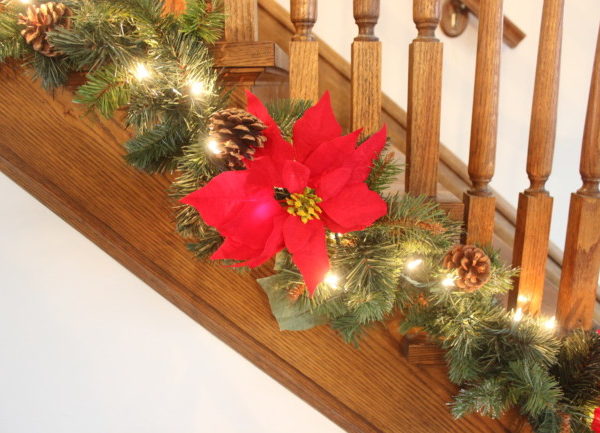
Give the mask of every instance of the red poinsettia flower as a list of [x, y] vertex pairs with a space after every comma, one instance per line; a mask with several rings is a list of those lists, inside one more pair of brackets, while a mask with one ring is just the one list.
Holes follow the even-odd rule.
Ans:
[[284, 140], [278, 127], [258, 98], [248, 92], [248, 110], [262, 120], [268, 127], [263, 132], [267, 138], [265, 146], [257, 151], [253, 160], [246, 162], [246, 170], [224, 172], [215, 177], [204, 187], [182, 199], [184, 203], [195, 206], [206, 223], [216, 228], [226, 240], [211, 258], [239, 260], [239, 264], [252, 267], [260, 265], [284, 248], [289, 251], [311, 294], [324, 278], [330, 267], [326, 243], [326, 229], [339, 233], [362, 230], [387, 213], [386, 203], [376, 192], [369, 190], [365, 182], [371, 170], [373, 159], [381, 152], [386, 140], [385, 127], [358, 147], [356, 145], [360, 130], [341, 137], [341, 129], [333, 113], [328, 92], [296, 122], [293, 129], [293, 144]]
[[592, 423], [591, 428], [594, 433], [600, 433], [600, 407], [599, 407], [595, 409], [594, 414], [594, 419]]

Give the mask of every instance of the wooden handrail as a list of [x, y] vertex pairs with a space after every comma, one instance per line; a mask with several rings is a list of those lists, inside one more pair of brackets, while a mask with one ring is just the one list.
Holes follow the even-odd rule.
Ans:
[[482, 4], [480, 12], [480, 24], [478, 32], [478, 38], [470, 148], [468, 170], [472, 185], [471, 189], [464, 194], [465, 206], [466, 243], [491, 244], [494, 230], [495, 200], [489, 189], [489, 183], [494, 173], [497, 134], [499, 81], [502, 32], [502, 0], [488, 0]]
[[[443, 10], [442, 21], [442, 29], [447, 36], [452, 37], [456, 37], [462, 34], [467, 27], [469, 12], [479, 18], [481, 0], [446, 0]], [[508, 18], [504, 15], [503, 22], [503, 40], [509, 47], [514, 48], [526, 37], [526, 34]]]
[[407, 163], [405, 189], [407, 193], [418, 195], [423, 194], [435, 198], [437, 191], [440, 137], [443, 45], [434, 35], [440, 20], [440, 0], [413, 0], [413, 19], [418, 30], [418, 34], [415, 40], [410, 44], [409, 55], [408, 105], [407, 118], [407, 145], [406, 149]]
[[515, 281], [515, 286], [509, 295], [508, 308], [518, 307], [525, 311], [535, 315], [540, 311], [544, 289], [545, 265], [547, 258], [553, 200], [544, 187], [551, 172], [556, 132], [562, 34], [564, 4], [564, 0], [544, 0], [537, 63], [537, 67], [531, 118], [527, 166], [527, 171], [531, 186], [520, 195], [517, 216], [515, 241], [513, 251], [513, 265], [521, 269], [519, 277]]
[[352, 44], [352, 73], [351, 77], [352, 87], [351, 126], [353, 130], [363, 128], [363, 135], [372, 134], [381, 127], [381, 81], [382, 57], [381, 43], [373, 32], [379, 17], [380, 0], [354, 0], [353, 5], [354, 18], [358, 27], [358, 33]]

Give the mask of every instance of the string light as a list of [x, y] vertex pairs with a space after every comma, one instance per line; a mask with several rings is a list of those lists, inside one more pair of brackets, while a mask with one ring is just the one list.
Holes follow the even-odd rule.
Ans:
[[212, 139], [208, 141], [207, 146], [210, 151], [214, 154], [218, 154], [221, 153], [221, 150], [217, 141], [213, 139]]
[[339, 283], [339, 276], [338, 276], [330, 271], [326, 275], [324, 279], [325, 283], [333, 288], [337, 288]]
[[420, 266], [423, 262], [423, 260], [421, 259], [415, 259], [406, 263], [405, 268], [410, 271], [411, 270], [413, 270]]
[[517, 308], [513, 315], [513, 316], [512, 320], [515, 322], [520, 322], [522, 319], [524, 314], [522, 308]]
[[518, 303], [521, 304], [527, 303], [529, 302], [529, 298], [523, 295], [518, 295], [517, 300]]
[[442, 285], [447, 288], [453, 287], [455, 286], [454, 277], [450, 275], [449, 275], [441, 281]]
[[138, 63], [134, 71], [134, 75], [137, 80], [141, 81], [146, 79], [150, 77], [152, 75], [151, 74], [149, 70], [146, 66], [146, 65], [142, 63]]
[[545, 321], [543, 324], [544, 327], [549, 330], [553, 330], [555, 329], [557, 324], [556, 322], [556, 318], [553, 316]]
[[20, 0], [20, 2], [24, 4], [28, 4], [31, 3], [31, 0]]
[[204, 94], [206, 90], [204, 85], [202, 82], [198, 81], [193, 81], [189, 83], [190, 89], [190, 93], [194, 96], [200, 96]]

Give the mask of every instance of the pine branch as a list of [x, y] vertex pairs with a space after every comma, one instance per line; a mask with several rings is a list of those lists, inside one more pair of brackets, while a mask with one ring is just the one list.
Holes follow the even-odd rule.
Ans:
[[186, 0], [186, 12], [181, 16], [181, 23], [182, 31], [187, 34], [192, 33], [208, 44], [213, 44], [221, 38], [225, 19], [222, 2], [218, 0]]
[[74, 102], [84, 104], [88, 106], [90, 110], [97, 109], [105, 118], [111, 118], [117, 109], [128, 104], [130, 99], [130, 93], [129, 86], [124, 76], [116, 71], [115, 67], [109, 67], [87, 74], [87, 82], [78, 88]]

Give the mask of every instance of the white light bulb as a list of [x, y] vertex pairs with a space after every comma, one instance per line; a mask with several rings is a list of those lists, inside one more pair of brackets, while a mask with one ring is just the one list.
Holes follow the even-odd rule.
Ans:
[[339, 283], [339, 277], [335, 274], [331, 272], [328, 272], [325, 277], [324, 280], [325, 283], [333, 288], [337, 288]]
[[441, 281], [443, 286], [448, 288], [453, 287], [455, 286], [454, 277], [450, 275], [449, 275]]
[[514, 313], [512, 318], [514, 322], [519, 322], [522, 320], [523, 316], [523, 312], [522, 308], [517, 308], [517, 309]]
[[520, 304], [529, 302], [529, 298], [523, 295], [518, 295], [517, 300], [518, 304], [519, 302]]
[[413, 270], [420, 266], [423, 262], [423, 260], [421, 259], [415, 259], [406, 263], [405, 268], [408, 270]]
[[555, 317], [553, 316], [545, 321], [543, 324], [545, 328], [549, 330], [553, 330], [555, 329], [557, 324], [556, 321]]
[[136, 67], [134, 71], [135, 78], [140, 81], [144, 80], [150, 77], [151, 75], [150, 71], [149, 70], [144, 63], [139, 63]]
[[189, 83], [190, 89], [190, 93], [194, 96], [200, 96], [204, 94], [205, 92], [205, 87], [203, 83], [198, 81], [193, 81]]
[[218, 154], [221, 153], [221, 150], [217, 141], [213, 139], [212, 139], [208, 141], [207, 146], [210, 151], [214, 154]]

